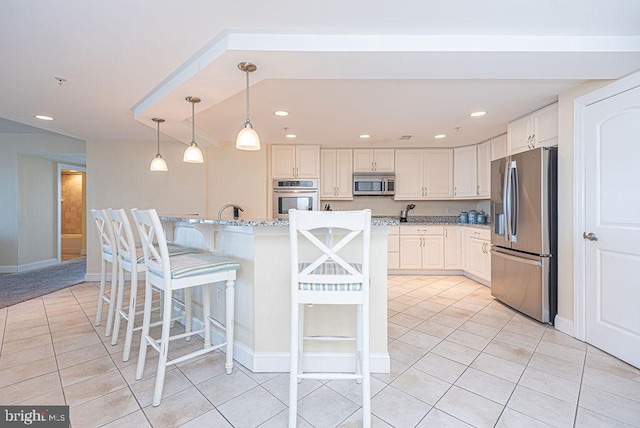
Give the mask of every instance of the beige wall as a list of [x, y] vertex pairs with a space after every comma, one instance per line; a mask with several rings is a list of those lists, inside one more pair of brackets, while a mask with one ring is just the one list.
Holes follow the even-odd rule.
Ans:
[[575, 168], [574, 161], [574, 103], [575, 99], [607, 84], [610, 81], [586, 83], [559, 95], [558, 113], [559, 117], [558, 142], [558, 287], [558, 316], [570, 321], [574, 320], [574, 312], [573, 290], [574, 286], [573, 269], [573, 240], [576, 233], [582, 233], [574, 230], [574, 172]]
[[57, 170], [56, 163], [52, 160], [18, 154], [18, 265], [24, 265], [41, 261], [57, 258]]
[[[18, 245], [19, 241], [23, 245], [31, 245], [31, 242], [24, 242], [19, 236], [18, 222], [19, 218], [18, 158], [20, 154], [29, 155], [36, 157], [50, 155], [62, 155], [84, 153], [85, 149], [85, 142], [60, 135], [43, 132], [42, 133], [0, 134], [0, 187], [0, 270], [13, 271], [19, 266]], [[51, 182], [55, 182], [55, 173], [53, 177], [46, 177]], [[20, 195], [22, 202], [30, 195]], [[56, 257], [56, 254], [47, 255], [46, 259]], [[58, 208], [54, 206], [50, 208], [54, 212]], [[54, 161], [48, 161], [47, 168]]]
[[[206, 217], [206, 178], [207, 164], [190, 164], [182, 162], [182, 157], [185, 146], [181, 143], [162, 143], [161, 152], [168, 164], [169, 172], [151, 172], [148, 167], [156, 152], [156, 142], [102, 142], [90, 141], [86, 143], [87, 161], [87, 209], [122, 208], [128, 211], [132, 208], [156, 208], [160, 214], [173, 215], [195, 214]], [[100, 273], [100, 255], [96, 229], [92, 219], [88, 216], [87, 225], [87, 273], [92, 274]]]
[[[208, 163], [208, 187], [207, 191], [208, 201], [207, 210], [210, 217], [215, 217], [222, 206], [231, 203], [238, 205], [244, 209], [240, 214], [240, 218], [251, 219], [262, 219], [267, 218], [267, 199], [268, 195], [267, 170], [267, 151], [266, 147], [259, 151], [241, 151], [236, 149], [234, 144], [223, 144], [218, 148], [209, 148], [206, 152]], [[222, 219], [232, 219], [232, 211], [229, 207], [223, 212]]]

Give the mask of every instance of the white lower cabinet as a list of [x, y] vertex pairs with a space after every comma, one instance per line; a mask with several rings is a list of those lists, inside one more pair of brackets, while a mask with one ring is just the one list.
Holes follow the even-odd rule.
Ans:
[[443, 226], [400, 226], [400, 269], [444, 269], [444, 231]]
[[491, 258], [490, 254], [491, 244], [489, 238], [489, 231], [484, 229], [480, 230], [472, 229], [468, 229], [468, 265], [466, 269], [468, 272], [486, 281], [490, 281], [491, 277]]
[[400, 245], [399, 226], [391, 226], [389, 234], [387, 239], [388, 263], [388, 269], [400, 269]]
[[388, 268], [395, 270], [447, 270], [464, 271], [483, 281], [490, 282], [491, 269], [490, 248], [490, 230], [456, 225], [437, 226], [433, 225], [424, 226], [410, 225], [393, 227], [388, 239]]

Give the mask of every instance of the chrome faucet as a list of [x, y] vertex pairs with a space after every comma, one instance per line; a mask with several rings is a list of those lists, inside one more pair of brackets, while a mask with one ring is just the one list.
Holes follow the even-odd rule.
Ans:
[[227, 204], [223, 206], [222, 206], [218, 212], [217, 219], [221, 221], [221, 216], [223, 212], [226, 208], [233, 207], [233, 217], [236, 221], [239, 217], [239, 211], [245, 212], [244, 211], [244, 209], [234, 204]]

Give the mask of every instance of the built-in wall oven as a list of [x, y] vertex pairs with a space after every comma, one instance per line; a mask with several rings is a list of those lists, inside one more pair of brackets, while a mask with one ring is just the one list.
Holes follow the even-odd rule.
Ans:
[[309, 210], [318, 210], [318, 179], [273, 179], [273, 219], [288, 219], [288, 209]]

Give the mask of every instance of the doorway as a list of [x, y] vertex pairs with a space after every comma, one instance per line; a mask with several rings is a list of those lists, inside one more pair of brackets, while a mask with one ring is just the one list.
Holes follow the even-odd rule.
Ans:
[[84, 257], [86, 253], [86, 168], [74, 165], [58, 164], [58, 207], [57, 254], [58, 262]]

